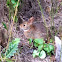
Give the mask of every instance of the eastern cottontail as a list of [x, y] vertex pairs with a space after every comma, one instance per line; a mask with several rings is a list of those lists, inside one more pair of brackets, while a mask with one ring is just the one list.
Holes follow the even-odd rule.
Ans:
[[28, 39], [31, 38], [33, 39], [38, 38], [45, 38], [46, 36], [46, 29], [42, 22], [38, 22], [34, 23], [33, 20], [34, 22], [34, 17], [32, 17], [27, 21], [26, 21], [21, 24], [20, 25], [20, 29], [23, 29], [25, 37]]

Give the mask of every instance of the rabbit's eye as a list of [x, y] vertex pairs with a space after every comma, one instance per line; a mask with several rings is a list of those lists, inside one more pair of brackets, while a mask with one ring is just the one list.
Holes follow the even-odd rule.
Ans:
[[24, 26], [25, 26], [25, 25], [24, 24]]

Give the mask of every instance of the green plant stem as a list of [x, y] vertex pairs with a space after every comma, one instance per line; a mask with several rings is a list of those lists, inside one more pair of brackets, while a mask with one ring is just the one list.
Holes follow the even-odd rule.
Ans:
[[[51, 27], [51, 33], [50, 33], [53, 38], [52, 27], [53, 25], [54, 27], [54, 17], [52, 5], [51, 6], [51, 10], [50, 14], [51, 22], [50, 21]], [[51, 1], [51, 3], [53, 3], [52, 0]], [[53, 39], [52, 37], [53, 41], [55, 40]]]
[[[50, 13], [51, 21], [50, 25], [51, 23], [51, 35], [54, 43], [54, 40], [52, 30], [52, 25], [54, 27], [55, 26], [54, 21], [54, 16], [53, 7], [51, 5], [51, 12]], [[56, 13], [54, 14], [57, 14], [58, 9], [57, 4], [56, 4], [57, 10], [56, 8]], [[53, 0], [51, 0], [52, 5], [53, 4]], [[56, 0], [54, 1], [56, 2]], [[54, 28], [54, 30], [55, 30], [55, 29]]]
[[[17, 14], [18, 8], [17, 10], [18, 6], [19, 0], [18, 0], [17, 5], [15, 9], [15, 13], [13, 19], [13, 23], [12, 23], [10, 32], [9, 36], [8, 43], [6, 47], [6, 53], [7, 51], [9, 45], [9, 43], [11, 36], [14, 23], [15, 17]], [[5, 57], [4, 62], [6, 58], [6, 54], [5, 53]]]
[[40, 4], [40, 2], [41, 1], [37, 0], [38, 2], [38, 4], [40, 8], [42, 15], [43, 19], [47, 32], [47, 39], [48, 37], [48, 27], [47, 27], [45, 19], [43, 13], [42, 8]]
[[40, 2], [41, 1], [37, 0], [41, 11], [43, 19], [45, 26], [46, 28], [46, 23], [43, 13], [42, 8], [40, 4]]

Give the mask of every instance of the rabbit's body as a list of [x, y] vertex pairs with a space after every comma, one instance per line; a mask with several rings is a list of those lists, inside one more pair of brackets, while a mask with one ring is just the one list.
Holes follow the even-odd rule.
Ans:
[[46, 29], [44, 25], [42, 25], [44, 24], [40, 22], [34, 23], [32, 23], [34, 19], [33, 18], [32, 16], [29, 20], [30, 21], [27, 21], [23, 22], [20, 26], [21, 29], [23, 29], [25, 37], [29, 39], [30, 38], [34, 39], [37, 38], [45, 38], [46, 36]]

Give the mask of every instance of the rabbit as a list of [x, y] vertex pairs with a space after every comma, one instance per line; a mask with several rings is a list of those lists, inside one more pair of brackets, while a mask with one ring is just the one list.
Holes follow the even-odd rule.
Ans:
[[31, 38], [32, 39], [41, 38], [45, 38], [46, 36], [46, 28], [42, 22], [38, 22], [34, 23], [34, 19], [36, 18], [32, 17], [27, 21], [25, 21], [21, 24], [20, 25], [20, 30], [21, 28], [24, 32], [24, 34], [27, 39]]

